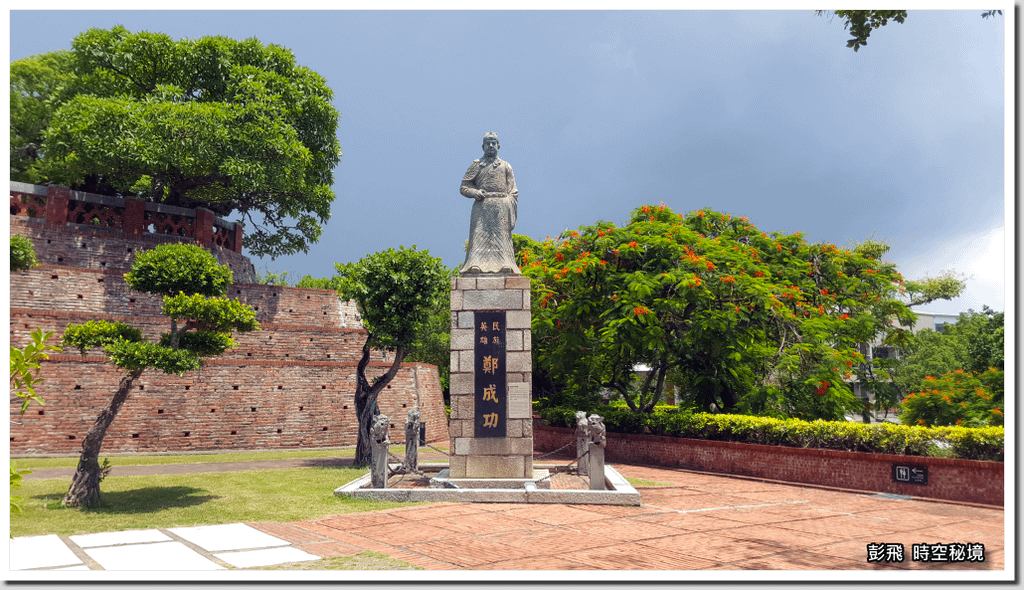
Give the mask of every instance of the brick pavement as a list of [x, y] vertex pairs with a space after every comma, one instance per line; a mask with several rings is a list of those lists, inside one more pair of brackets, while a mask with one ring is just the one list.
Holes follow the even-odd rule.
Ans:
[[[643, 506], [541, 505], [490, 503], [432, 503], [290, 523], [248, 523], [254, 527], [294, 543], [297, 548], [323, 556], [347, 555], [370, 549], [432, 570], [569, 570], [573, 569], [634, 570], [1003, 570], [1004, 566], [1004, 512], [998, 508], [889, 497], [657, 467], [614, 465], [621, 474], [671, 485], [639, 488]], [[984, 544], [983, 562], [939, 563], [912, 561], [913, 544]], [[867, 544], [902, 543], [905, 561], [868, 562]], [[552, 485], [577, 486], [569, 475]]]
[[[893, 497], [659, 467], [614, 464], [621, 474], [670, 485], [639, 487], [643, 506], [554, 505], [487, 503], [433, 503], [287, 523], [255, 522], [249, 525], [287, 541], [304, 551], [325, 557], [353, 555], [370, 549], [430, 570], [812, 570], [855, 571], [1004, 570], [1004, 514], [1002, 508]], [[115, 468], [119, 475], [258, 469], [351, 464], [351, 457]], [[912, 560], [912, 546], [923, 543], [984, 544], [984, 562], [935, 563]], [[904, 562], [867, 562], [867, 544], [890, 543], [903, 545]], [[552, 488], [567, 489], [585, 486], [585, 479], [563, 473], [552, 476]], [[34, 477], [65, 477], [64, 470], [38, 470]], [[433, 451], [421, 454], [421, 462], [443, 460], [447, 457]], [[564, 464], [567, 459], [544, 460]]]

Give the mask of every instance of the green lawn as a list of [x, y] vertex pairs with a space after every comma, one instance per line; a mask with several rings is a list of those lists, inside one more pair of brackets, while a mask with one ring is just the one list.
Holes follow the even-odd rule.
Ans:
[[[366, 473], [366, 469], [305, 467], [307, 468], [239, 471], [233, 472], [144, 476], [109, 476], [101, 484], [103, 502], [100, 507], [86, 510], [61, 508], [60, 503], [70, 484], [70, 478], [56, 479], [24, 480], [20, 488], [11, 489], [13, 494], [20, 497], [22, 512], [11, 515], [11, 534], [17, 537], [50, 534], [77, 534], [138, 529], [265, 521], [285, 522], [317, 518], [330, 515], [384, 509], [408, 504], [334, 497], [334, 489]], [[34, 460], [30, 465], [40, 467]]]
[[[182, 455], [137, 455], [108, 457], [112, 466], [160, 465], [167, 464], [221, 462], [233, 462], [326, 457], [354, 457], [355, 449], [340, 449], [336, 450], [275, 451]], [[66, 457], [64, 458], [29, 458], [13, 459], [18, 469], [34, 469], [68, 467], [77, 467], [79, 457]], [[399, 456], [404, 456], [405, 446], [390, 446], [391, 452]]]
[[668, 486], [676, 485], [675, 484], [644, 479], [643, 478], [625, 477], [626, 480], [634, 487], [645, 487]]

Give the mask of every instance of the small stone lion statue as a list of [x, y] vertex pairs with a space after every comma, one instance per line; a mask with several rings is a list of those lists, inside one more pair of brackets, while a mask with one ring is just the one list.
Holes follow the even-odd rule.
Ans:
[[589, 425], [586, 413], [585, 411], [579, 411], [575, 413], [576, 423], [576, 433], [577, 437], [584, 437], [588, 436]]
[[389, 444], [389, 427], [390, 423], [389, 418], [384, 414], [373, 416], [373, 421], [370, 428], [371, 440], [374, 445], [380, 446]]
[[589, 416], [589, 435], [592, 443], [601, 448], [606, 448], [606, 429], [603, 423], [603, 417], [599, 415], [593, 414]]

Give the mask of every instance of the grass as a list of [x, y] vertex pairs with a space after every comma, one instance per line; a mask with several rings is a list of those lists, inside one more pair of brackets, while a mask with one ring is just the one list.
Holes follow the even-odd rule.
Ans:
[[424, 568], [372, 551], [365, 551], [356, 555], [321, 559], [316, 561], [295, 562], [251, 569], [270, 570], [301, 570], [305, 571], [314, 570], [423, 570]]
[[[335, 450], [273, 451], [227, 453], [184, 455], [138, 455], [109, 457], [111, 463], [114, 467], [195, 463], [226, 462], [236, 462], [325, 457], [354, 457], [355, 449], [339, 449]], [[14, 460], [17, 469], [35, 469], [69, 467], [77, 467], [79, 457], [43, 458], [28, 457]], [[390, 447], [391, 452], [404, 457], [405, 447], [394, 445]]]
[[22, 512], [11, 515], [11, 534], [17, 537], [50, 534], [78, 534], [139, 529], [266, 521], [286, 522], [311, 519], [331, 515], [385, 509], [409, 504], [335, 497], [332, 490], [367, 473], [366, 469], [306, 467], [290, 469], [253, 470], [229, 472], [140, 476], [109, 476], [101, 482], [102, 504], [94, 509], [70, 509], [61, 507], [60, 503], [70, 484], [70, 478], [26, 480], [13, 492], [20, 497]]
[[628, 477], [628, 476], [624, 478], [633, 486], [636, 487], [648, 487], [665, 486], [669, 486], [676, 485], [671, 483], [661, 482], [640, 478]]

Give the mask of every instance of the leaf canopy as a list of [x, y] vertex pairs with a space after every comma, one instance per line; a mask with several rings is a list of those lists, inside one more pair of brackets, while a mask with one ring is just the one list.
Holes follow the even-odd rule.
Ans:
[[254, 39], [238, 41], [223, 37], [174, 40], [160, 33], [130, 32], [120, 25], [109, 30], [91, 29], [74, 37], [71, 52], [54, 52], [17, 61], [11, 65], [12, 179], [40, 183], [57, 183], [100, 194], [143, 197], [148, 200], [186, 207], [204, 206], [222, 216], [238, 211], [246, 227], [243, 241], [252, 254], [275, 256], [303, 251], [319, 239], [322, 224], [328, 220], [334, 196], [330, 185], [341, 153], [336, 137], [338, 114], [332, 104], [333, 92], [316, 72], [296, 64], [291, 50]]
[[198, 245], [190, 244], [166, 244], [137, 254], [130, 271], [125, 274], [125, 282], [134, 290], [162, 295], [168, 297], [183, 294], [195, 294], [207, 297], [216, 297], [224, 294], [232, 279], [232, 272], [227, 266], [219, 264], [216, 258], [209, 252]]

